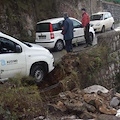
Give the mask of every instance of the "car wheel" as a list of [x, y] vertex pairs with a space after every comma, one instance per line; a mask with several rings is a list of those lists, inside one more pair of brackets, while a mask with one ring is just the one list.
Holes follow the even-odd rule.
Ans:
[[111, 30], [114, 30], [114, 26], [115, 28], [114, 24], [114, 22], [111, 27]]
[[106, 32], [105, 31], [105, 26], [103, 26], [101, 32], [102, 33]]
[[35, 78], [37, 83], [40, 83], [43, 79], [45, 75], [45, 71], [43, 67], [40, 65], [36, 65], [32, 68], [31, 72], [31, 76]]
[[89, 37], [91, 42], [93, 42], [93, 33], [89, 33]]
[[58, 40], [55, 45], [55, 49], [56, 51], [60, 51], [63, 50], [64, 46], [64, 44], [62, 40]]

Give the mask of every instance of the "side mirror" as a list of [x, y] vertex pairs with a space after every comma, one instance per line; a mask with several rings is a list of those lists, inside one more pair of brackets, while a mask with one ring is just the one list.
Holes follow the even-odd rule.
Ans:
[[80, 24], [80, 28], [83, 28], [82, 24]]
[[104, 18], [105, 21], [107, 18]]
[[21, 46], [17, 45], [16, 46], [16, 53], [21, 53], [22, 51], [22, 50]]

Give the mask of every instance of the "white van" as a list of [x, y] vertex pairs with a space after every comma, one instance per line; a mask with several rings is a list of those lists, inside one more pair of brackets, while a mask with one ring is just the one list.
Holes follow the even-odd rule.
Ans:
[[11, 77], [12, 77], [16, 74], [19, 73], [23, 75], [30, 75], [36, 78], [36, 82], [40, 82], [47, 73], [51, 72], [54, 68], [54, 59], [52, 54], [46, 49], [41, 46], [35, 44], [27, 43], [28, 42], [23, 43], [14, 38], [4, 34], [0, 32], [0, 81], [6, 80]]
[[100, 12], [92, 14], [90, 18], [90, 22], [93, 27], [96, 33], [97, 32], [102, 32], [102, 33], [109, 29], [113, 30], [114, 28], [114, 19], [111, 14], [110, 12]]
[[[42, 21], [37, 23], [36, 39], [35, 41], [36, 43], [49, 49], [55, 48], [57, 51], [61, 51], [64, 47], [65, 43], [63, 39], [63, 35], [61, 34], [62, 30], [61, 24], [63, 23], [64, 19], [65, 18], [52, 18], [54, 19], [50, 19]], [[73, 44], [78, 42], [85, 41], [84, 36], [84, 30], [82, 24], [79, 20], [70, 17], [70, 18], [73, 22], [74, 30], [74, 39], [72, 40]], [[90, 29], [90, 38], [92, 42], [94, 38], [95, 37], [95, 33], [93, 28], [91, 26]]]

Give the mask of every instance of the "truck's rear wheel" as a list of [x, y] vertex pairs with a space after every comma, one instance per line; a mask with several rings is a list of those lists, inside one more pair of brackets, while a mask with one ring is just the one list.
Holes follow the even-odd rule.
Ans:
[[45, 71], [43, 67], [40, 65], [35, 65], [31, 71], [31, 76], [35, 78], [37, 83], [40, 83], [43, 79], [45, 75]]

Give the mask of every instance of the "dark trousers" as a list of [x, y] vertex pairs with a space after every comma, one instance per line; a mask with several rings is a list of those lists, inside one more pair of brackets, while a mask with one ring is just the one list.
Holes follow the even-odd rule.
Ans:
[[65, 40], [65, 44], [66, 44], [65, 48], [67, 52], [72, 52], [73, 51], [72, 40]]
[[84, 35], [86, 42], [87, 46], [89, 44], [92, 44], [90, 38], [89, 34], [90, 24], [86, 24], [88, 25], [86, 26], [84, 31]]

